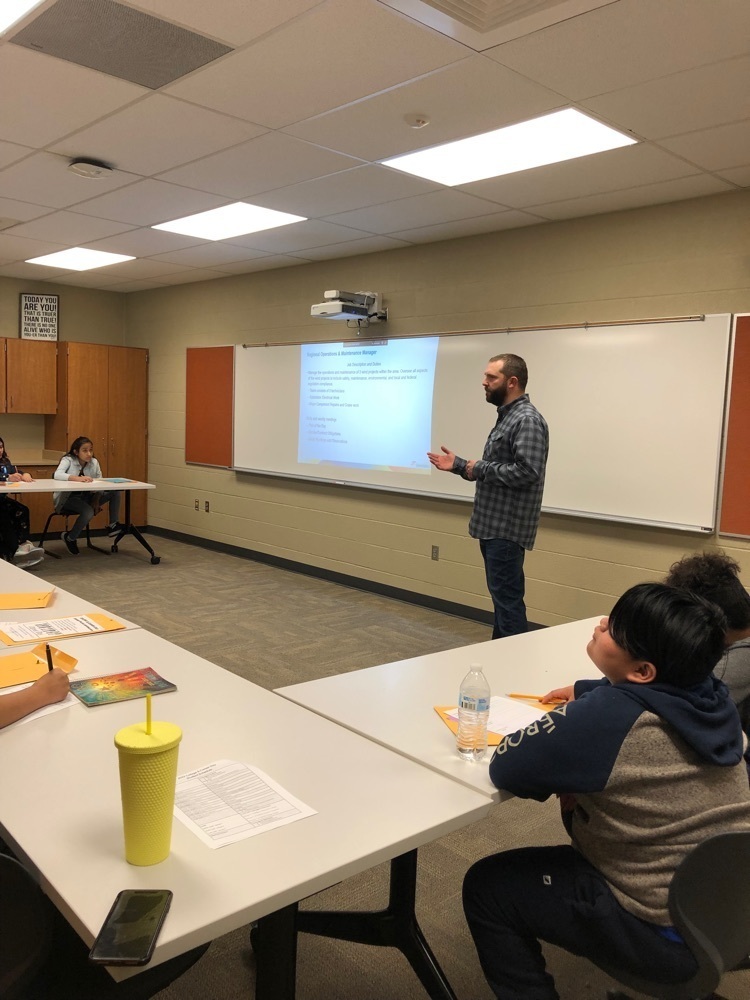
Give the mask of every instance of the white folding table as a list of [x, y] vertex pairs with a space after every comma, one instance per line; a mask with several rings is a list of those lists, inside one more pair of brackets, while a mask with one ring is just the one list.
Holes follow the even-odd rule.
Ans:
[[460, 682], [473, 662], [482, 664], [493, 695], [516, 693], [541, 695], [579, 679], [600, 676], [586, 654], [586, 645], [601, 618], [597, 617], [494, 640], [279, 688], [277, 693], [404, 756], [500, 801], [511, 796], [491, 785], [487, 767], [491, 753], [478, 763], [457, 758], [454, 735], [434, 710], [434, 706], [456, 706]]
[[[454, 997], [419, 930], [412, 908], [417, 847], [484, 817], [491, 806], [489, 798], [375, 744], [142, 629], [60, 641], [58, 645], [78, 658], [78, 677], [151, 666], [179, 688], [153, 700], [153, 717], [177, 723], [183, 728], [179, 773], [226, 758], [258, 766], [318, 813], [313, 816], [214, 851], [175, 819], [171, 854], [164, 863], [141, 869], [124, 861], [115, 731], [144, 717], [143, 700], [93, 708], [76, 705], [0, 732], [0, 832], [37, 876], [45, 891], [87, 944], [92, 942], [117, 892], [124, 888], [172, 888], [175, 899], [155, 949], [156, 964], [258, 919], [256, 998], [290, 1000], [294, 995], [296, 933], [298, 929], [339, 936], [323, 914], [297, 912], [297, 901], [384, 861], [393, 859], [392, 894], [397, 910], [362, 922], [354, 939], [396, 945], [404, 950], [431, 997], [449, 1000]], [[357, 916], [333, 914], [331, 920], [350, 924]], [[116, 978], [124, 978], [134, 971], [116, 970]]]
[[[150, 554], [152, 564], [158, 564], [160, 559], [144, 538], [137, 526], [132, 523], [131, 514], [131, 493], [135, 491], [155, 489], [154, 484], [131, 480], [120, 482], [102, 478], [94, 480], [90, 483], [75, 482], [49, 479], [39, 479], [32, 482], [0, 482], [0, 491], [15, 494], [22, 498], [23, 494], [36, 493], [77, 492], [96, 492], [119, 491], [125, 493], [125, 511], [121, 530], [111, 543], [111, 552], [117, 552], [120, 541], [127, 535], [132, 535]], [[95, 546], [89, 542], [88, 547], [102, 551]]]

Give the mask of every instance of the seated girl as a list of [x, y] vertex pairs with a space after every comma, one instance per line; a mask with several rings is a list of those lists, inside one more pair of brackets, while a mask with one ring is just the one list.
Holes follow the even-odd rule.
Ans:
[[[109, 504], [110, 519], [107, 528], [107, 535], [114, 537], [120, 533], [122, 526], [118, 521], [120, 504], [120, 491], [103, 491], [101, 492], [60, 492], [54, 494], [55, 511], [59, 513], [69, 513], [78, 515], [72, 529], [62, 533], [62, 539], [71, 554], [78, 554], [77, 540], [90, 521], [104, 505]], [[98, 460], [93, 456], [93, 442], [86, 437], [82, 436], [75, 439], [68, 452], [61, 459], [53, 478], [57, 480], [90, 483], [103, 476]]]

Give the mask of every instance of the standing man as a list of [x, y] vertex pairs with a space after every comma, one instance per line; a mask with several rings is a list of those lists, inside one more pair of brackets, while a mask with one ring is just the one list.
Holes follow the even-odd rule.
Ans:
[[440, 453], [428, 453], [429, 460], [436, 469], [451, 472], [476, 483], [474, 507], [469, 524], [469, 534], [478, 539], [485, 566], [487, 585], [494, 604], [493, 639], [527, 632], [527, 623], [524, 599], [525, 585], [523, 569], [525, 550], [533, 548], [539, 520], [549, 440], [547, 423], [525, 393], [528, 376], [526, 362], [515, 354], [502, 354], [491, 358], [484, 374], [483, 385], [487, 402], [497, 407], [497, 421], [487, 440], [481, 460], [464, 460], [442, 445]]

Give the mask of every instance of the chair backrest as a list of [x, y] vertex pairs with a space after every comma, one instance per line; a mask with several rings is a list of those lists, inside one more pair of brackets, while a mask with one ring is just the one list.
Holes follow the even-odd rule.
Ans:
[[737, 966], [750, 951], [750, 830], [724, 833], [713, 837], [698, 845], [681, 863], [672, 880], [669, 896], [669, 907], [673, 922], [699, 963], [699, 970], [692, 982], [695, 996], [713, 991], [723, 973]]
[[0, 853], [0, 996], [7, 1000], [23, 995], [25, 989], [45, 962], [51, 943], [51, 926], [49, 905], [43, 894], [30, 875], [16, 859]]

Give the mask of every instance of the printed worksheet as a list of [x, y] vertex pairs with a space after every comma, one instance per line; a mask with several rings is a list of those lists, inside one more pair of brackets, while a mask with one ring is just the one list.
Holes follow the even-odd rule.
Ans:
[[0, 634], [10, 643], [24, 643], [30, 641], [47, 641], [78, 635], [99, 633], [124, 628], [122, 624], [101, 614], [96, 614], [46, 620], [23, 622], [0, 622]]
[[[492, 696], [490, 700], [490, 713], [488, 723], [488, 731], [502, 735], [507, 735], [525, 727], [541, 718], [547, 713], [543, 710], [503, 696]], [[450, 710], [446, 713], [450, 718], [458, 720], [458, 708]]]
[[315, 814], [316, 811], [295, 798], [258, 768], [234, 761], [221, 760], [178, 777], [177, 782], [174, 814], [210, 848], [219, 848]]

